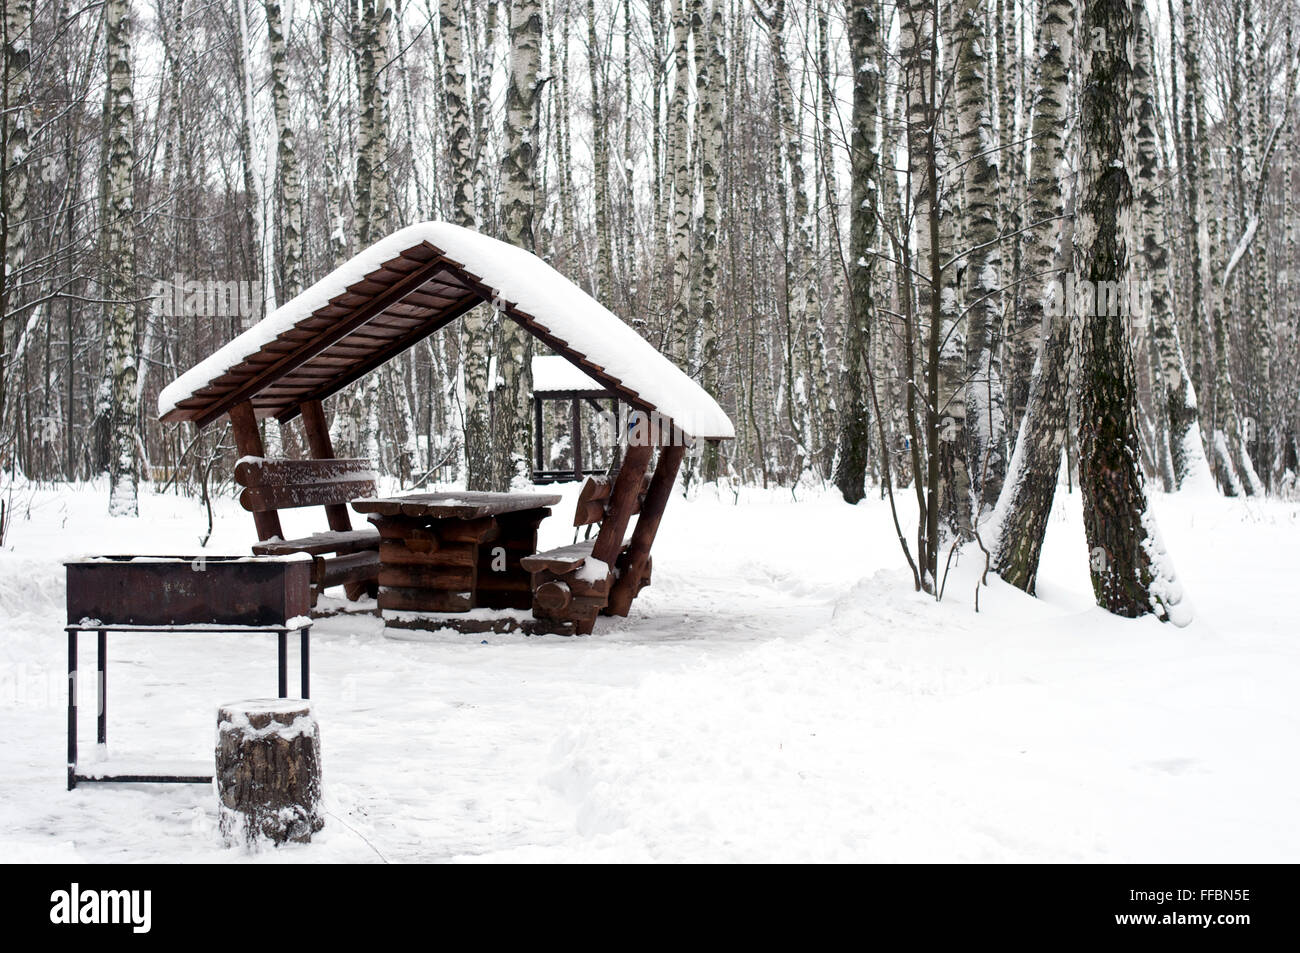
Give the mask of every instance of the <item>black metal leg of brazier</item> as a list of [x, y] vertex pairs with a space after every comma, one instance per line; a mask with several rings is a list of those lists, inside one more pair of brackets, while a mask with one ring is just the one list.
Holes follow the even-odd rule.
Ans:
[[306, 699], [310, 698], [309, 649], [309, 640], [310, 626], [306, 626], [301, 629], [300, 654], [301, 698]]
[[67, 779], [67, 787], [70, 792], [76, 785], [77, 741], [77, 710], [76, 687], [78, 639], [76, 630], [68, 630], [68, 693]]
[[287, 630], [281, 630], [277, 633], [278, 639], [278, 697], [287, 698]]
[[97, 742], [101, 745], [106, 744], [106, 644], [107, 630], [98, 630], [97, 663], [98, 684], [97, 689], [98, 714], [97, 725]]

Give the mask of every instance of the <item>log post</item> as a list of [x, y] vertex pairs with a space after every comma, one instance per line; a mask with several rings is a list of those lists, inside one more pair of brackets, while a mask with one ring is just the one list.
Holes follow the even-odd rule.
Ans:
[[674, 443], [662, 448], [629, 545], [624, 571], [612, 588], [607, 611], [612, 615], [626, 616], [637, 593], [649, 562], [650, 552], [664, 511], [672, 493], [677, 473], [685, 451], [684, 444]]
[[[264, 458], [264, 450], [257, 424], [254, 408], [250, 402], [246, 401], [232, 406], [228, 412], [239, 455]], [[253, 512], [256, 529], [260, 540], [283, 539], [283, 534], [278, 514], [274, 511]]]
[[[334, 459], [335, 455], [322, 402], [318, 399], [301, 402], [299, 408], [310, 453], [314, 459]], [[351, 531], [352, 525], [346, 504], [326, 504], [324, 508], [330, 531], [342, 532]], [[349, 582], [344, 584], [345, 596], [354, 602], [371, 590], [370, 595], [377, 595], [377, 586], [363, 582]]]
[[219, 827], [227, 846], [255, 846], [260, 843], [279, 845], [287, 841], [305, 843], [324, 826], [321, 811], [321, 766], [319, 732], [309, 701], [289, 699], [264, 699], [225, 704], [219, 709], [215, 777], [218, 799]]
[[581, 404], [579, 399], [575, 397], [571, 401], [571, 436], [573, 471], [575, 480], [582, 479], [584, 468], [581, 425]]
[[[299, 408], [308, 445], [313, 458], [318, 459], [334, 459], [335, 456], [322, 403], [318, 400], [309, 400], [302, 403]], [[329, 504], [324, 506], [329, 527], [333, 531], [350, 531], [352, 527], [347, 507], [343, 504]]]
[[636, 508], [637, 500], [642, 488], [644, 475], [653, 453], [653, 446], [647, 444], [629, 446], [613, 487], [602, 525], [592, 552], [592, 558], [605, 562], [612, 570], [623, 547], [624, 534], [631, 517]]
[[534, 472], [535, 482], [545, 468], [544, 453], [544, 419], [542, 398], [534, 395], [533, 400], [534, 424], [534, 448], [536, 462]]

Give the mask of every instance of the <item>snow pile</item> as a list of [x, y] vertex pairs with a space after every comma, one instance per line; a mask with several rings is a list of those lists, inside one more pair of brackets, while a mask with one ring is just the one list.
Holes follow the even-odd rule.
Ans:
[[434, 246], [494, 290], [496, 295], [537, 320], [546, 330], [595, 363], [696, 438], [734, 438], [733, 424], [714, 399], [687, 375], [615, 315], [532, 253], [465, 228], [444, 222], [424, 222], [406, 227], [370, 246], [172, 382], [159, 394], [159, 414], [164, 417], [180, 403], [329, 303], [334, 298], [403, 251], [424, 243]]

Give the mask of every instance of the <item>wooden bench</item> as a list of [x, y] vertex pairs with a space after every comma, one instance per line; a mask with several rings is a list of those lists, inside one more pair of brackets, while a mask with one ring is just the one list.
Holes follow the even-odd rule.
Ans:
[[[592, 554], [598, 538], [589, 539], [523, 558], [519, 565], [531, 574], [533, 616], [538, 619], [575, 625], [577, 631], [589, 631], [597, 615], [608, 609], [615, 582], [626, 566], [626, 544], [621, 546], [615, 566], [603, 561], [597, 563]], [[574, 527], [601, 524], [605, 520], [615, 483], [605, 476], [587, 478], [579, 494], [574, 519]], [[649, 474], [642, 476], [638, 495], [627, 516], [639, 512], [649, 485]], [[649, 557], [634, 588], [637, 593], [650, 581]]]
[[[362, 458], [343, 458], [296, 460], [267, 460], [255, 457], [242, 457], [235, 468], [235, 481], [245, 488], [240, 495], [240, 504], [256, 516], [261, 541], [252, 548], [255, 555], [276, 556], [302, 552], [313, 557], [312, 605], [324, 589], [342, 584], [349, 599], [377, 593], [380, 537], [372, 528], [352, 530], [347, 509], [348, 501], [376, 495], [376, 475], [369, 460]], [[331, 530], [291, 540], [280, 539], [278, 510], [324, 505]]]
[[532, 608], [534, 618], [555, 623], [564, 629], [584, 622], [589, 627], [608, 602], [614, 575], [604, 563], [596, 564], [591, 556], [596, 539], [589, 540], [525, 557], [520, 562], [521, 567], [531, 574]]

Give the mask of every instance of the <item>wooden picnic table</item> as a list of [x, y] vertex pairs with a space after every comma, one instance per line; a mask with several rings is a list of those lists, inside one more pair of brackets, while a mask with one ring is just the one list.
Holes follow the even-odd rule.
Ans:
[[465, 491], [415, 494], [355, 500], [351, 505], [357, 512], [367, 514], [381, 536], [378, 605], [381, 611], [408, 613], [465, 613], [477, 608], [529, 610], [532, 599], [530, 574], [519, 561], [536, 552], [537, 527], [561, 498], [557, 495]]

